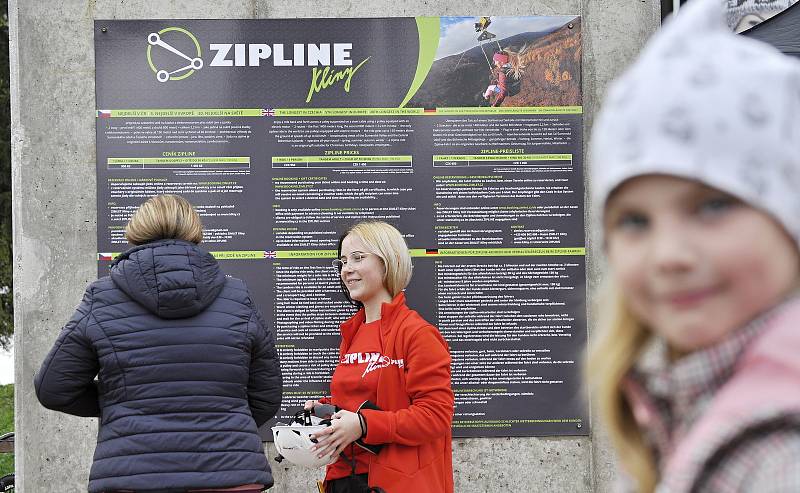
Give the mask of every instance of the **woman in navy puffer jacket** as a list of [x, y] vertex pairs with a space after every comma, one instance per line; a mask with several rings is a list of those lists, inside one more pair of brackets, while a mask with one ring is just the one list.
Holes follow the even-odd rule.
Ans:
[[170, 195], [152, 197], [137, 210], [126, 228], [126, 239], [135, 246], [115, 259], [110, 274], [90, 284], [79, 307], [61, 333], [36, 376], [35, 385], [38, 398], [45, 407], [70, 414], [99, 417], [99, 431], [88, 488], [90, 492], [185, 492], [194, 490], [256, 492], [274, 484], [257, 429], [276, 414], [281, 400], [282, 380], [272, 332], [267, 327], [243, 281], [225, 276], [214, 258], [196, 245], [203, 239], [199, 216], [185, 199]]

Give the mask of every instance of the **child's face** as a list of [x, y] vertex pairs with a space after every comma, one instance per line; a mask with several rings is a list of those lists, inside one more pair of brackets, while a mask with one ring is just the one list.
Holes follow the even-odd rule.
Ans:
[[604, 222], [609, 262], [628, 305], [636, 317], [658, 335], [665, 339], [675, 353], [684, 354], [716, 343], [777, 303], [799, 284], [800, 262], [797, 245], [771, 216], [725, 193], [695, 181], [664, 175], [646, 175], [626, 181], [607, 201]]

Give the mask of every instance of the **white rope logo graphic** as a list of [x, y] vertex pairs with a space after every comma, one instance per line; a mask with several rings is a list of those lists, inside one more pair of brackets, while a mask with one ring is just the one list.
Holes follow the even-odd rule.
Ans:
[[[156, 79], [160, 82], [166, 82], [170, 80], [181, 80], [187, 78], [196, 70], [200, 70], [203, 66], [200, 45], [195, 36], [187, 30], [177, 27], [168, 27], [156, 33], [149, 33], [148, 38], [147, 59], [151, 68], [156, 75]], [[157, 69], [152, 59], [152, 51], [153, 47], [159, 47], [168, 51], [188, 61], [188, 65], [169, 71], [162, 69]], [[183, 33], [191, 39], [195, 46], [196, 50], [196, 56], [192, 57], [183, 53], [162, 39], [162, 35], [173, 31]]]

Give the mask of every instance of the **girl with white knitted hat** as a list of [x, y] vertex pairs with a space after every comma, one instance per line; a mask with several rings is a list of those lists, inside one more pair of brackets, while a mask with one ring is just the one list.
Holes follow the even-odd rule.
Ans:
[[593, 204], [601, 222], [611, 285], [602, 291], [609, 298], [599, 305], [603, 321], [590, 352], [588, 375], [630, 490], [668, 492], [767, 492], [800, 491], [800, 181], [800, 62], [762, 43], [734, 35], [726, 26], [721, 0], [693, 0], [653, 38], [635, 64], [612, 87], [594, 129], [591, 148]]

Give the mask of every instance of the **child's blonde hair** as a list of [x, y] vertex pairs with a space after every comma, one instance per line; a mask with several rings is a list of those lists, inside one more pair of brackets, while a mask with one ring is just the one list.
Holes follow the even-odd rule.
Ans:
[[590, 344], [586, 376], [599, 410], [623, 468], [637, 483], [639, 492], [650, 492], [654, 490], [658, 477], [657, 468], [653, 453], [646, 443], [622, 391], [623, 380], [639, 358], [652, 333], [630, 312], [619, 289], [609, 280], [601, 291], [596, 302], [599, 326]]

